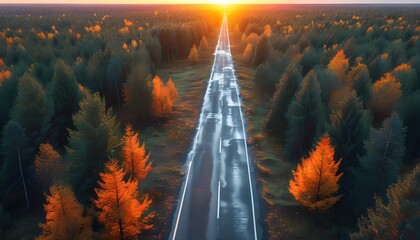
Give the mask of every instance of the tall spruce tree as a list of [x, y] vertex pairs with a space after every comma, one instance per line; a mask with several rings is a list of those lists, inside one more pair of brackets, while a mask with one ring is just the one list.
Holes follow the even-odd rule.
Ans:
[[28, 144], [29, 140], [23, 128], [17, 122], [9, 121], [5, 126], [3, 130], [3, 139], [1, 147], [4, 160], [0, 173], [0, 193], [2, 205], [10, 211], [14, 211], [23, 207], [29, 208], [31, 205], [30, 199], [31, 187], [28, 183], [30, 178], [32, 178], [31, 164], [31, 159], [30, 155], [32, 151]]
[[369, 138], [372, 116], [368, 110], [363, 110], [363, 105], [361, 100], [356, 95], [355, 91], [352, 91], [346, 96], [335, 110], [331, 114], [331, 123], [330, 134], [336, 150], [335, 155], [336, 159], [342, 159], [340, 170], [347, 173], [343, 175], [341, 183], [340, 193], [344, 194], [343, 201], [341, 201], [339, 205], [345, 208], [349, 203], [349, 198], [348, 196], [354, 182], [354, 174], [351, 170], [359, 165], [357, 158], [365, 153], [363, 142]]
[[325, 110], [320, 97], [320, 88], [314, 69], [305, 76], [298, 92], [290, 104], [286, 116], [288, 123], [288, 128], [285, 133], [285, 139], [284, 152], [287, 157], [294, 159], [298, 159], [302, 157], [307, 157], [309, 151], [312, 147], [314, 142], [317, 140], [316, 137], [322, 134], [325, 116], [324, 112]]
[[150, 69], [148, 65], [141, 64], [133, 67], [131, 72], [128, 77], [127, 81], [124, 85], [123, 93], [125, 102], [123, 106], [123, 114], [127, 121], [134, 125], [145, 122], [149, 120], [151, 116], [152, 92], [151, 84]]
[[79, 107], [79, 103], [83, 96], [83, 94], [79, 89], [79, 85], [75, 74], [72, 68], [60, 59], [55, 63], [54, 73], [50, 84], [48, 90], [53, 103], [54, 103], [54, 114], [51, 119], [53, 123], [50, 130], [49, 142], [57, 148], [60, 148], [67, 142], [68, 134], [67, 128], [73, 128], [72, 114], [78, 111]]
[[98, 172], [102, 171], [104, 163], [111, 157], [118, 155], [120, 144], [121, 146], [120, 133], [120, 125], [115, 116], [111, 111], [105, 109], [105, 103], [98, 93], [88, 94], [80, 103], [80, 111], [73, 116], [73, 121], [75, 126], [75, 130], [70, 130], [66, 157], [69, 162], [69, 180], [73, 185], [76, 192], [84, 202], [94, 195], [93, 188], [99, 177]]
[[286, 117], [286, 113], [289, 106], [297, 90], [302, 79], [300, 67], [296, 64], [291, 64], [287, 69], [280, 79], [276, 87], [276, 91], [273, 97], [272, 101], [272, 105], [270, 110], [264, 122], [264, 129], [273, 135], [279, 137], [281, 140], [287, 128], [288, 124]]
[[11, 112], [11, 120], [19, 123], [26, 133], [34, 147], [39, 145], [45, 138], [45, 136], [50, 126], [50, 122], [53, 111], [53, 106], [51, 102], [48, 98], [41, 84], [33, 77], [29, 73], [25, 73], [19, 80], [18, 91], [15, 104]]
[[398, 111], [399, 115], [403, 121], [405, 126], [407, 127], [406, 144], [406, 149], [407, 147], [406, 153], [405, 162], [409, 164], [415, 163], [416, 158], [420, 157], [420, 110], [419, 112], [420, 106], [420, 91], [418, 91], [405, 98], [400, 102]]
[[384, 198], [388, 186], [397, 180], [405, 151], [405, 146], [404, 142], [405, 134], [405, 129], [398, 115], [395, 114], [385, 120], [381, 129], [376, 129], [372, 128], [369, 141], [365, 142], [366, 155], [359, 159], [360, 165], [360, 169], [355, 173], [357, 184], [355, 191], [358, 199], [362, 199], [364, 200], [361, 204], [361, 212], [368, 207], [373, 206], [375, 194]]
[[348, 166], [358, 166], [357, 156], [361, 156], [365, 153], [363, 146], [364, 141], [369, 138], [370, 130], [372, 119], [371, 114], [367, 111], [363, 109], [362, 101], [356, 95], [355, 91], [351, 91], [342, 101], [337, 108], [331, 113], [331, 127], [330, 132], [336, 151], [336, 158], [338, 159], [342, 158], [342, 165], [345, 169]]

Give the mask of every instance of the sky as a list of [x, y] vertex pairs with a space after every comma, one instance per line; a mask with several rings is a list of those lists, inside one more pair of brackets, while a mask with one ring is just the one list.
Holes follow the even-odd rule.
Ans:
[[358, 3], [416, 3], [420, 4], [420, 0], [0, 0], [0, 4], [3, 3], [40, 3], [49, 4], [53, 3], [66, 4], [87, 4], [85, 3], [94, 4], [200, 4], [198, 3], [207, 4], [239, 4], [262, 4], [260, 3], [269, 4], [294, 4], [292, 3], [301, 4], [313, 4], [320, 3], [324, 4], [345, 3], [357, 4]]

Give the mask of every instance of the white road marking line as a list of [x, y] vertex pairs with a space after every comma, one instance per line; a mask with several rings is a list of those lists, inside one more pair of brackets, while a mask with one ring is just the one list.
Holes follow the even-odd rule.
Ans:
[[218, 183], [218, 200], [217, 215], [217, 219], [219, 219], [220, 213], [220, 180]]
[[[254, 235], [254, 239], [257, 239], [257, 232], [256, 225], [255, 212], [254, 201], [252, 185], [251, 180], [250, 168], [249, 163], [249, 159], [246, 141], [247, 137], [246, 136], [246, 132], [245, 130], [243, 116], [241, 108], [242, 107], [239, 107], [239, 111], [241, 118], [242, 127], [244, 136], [244, 142], [245, 152], [247, 160], [248, 175], [251, 198], [252, 211], [253, 217]], [[241, 101], [237, 85], [236, 77], [233, 73], [234, 82], [239, 104], [239, 106], [241, 106]], [[228, 39], [228, 45], [229, 49], [228, 51], [230, 54], [230, 41], [228, 36], [227, 41]], [[226, 23], [227, 25], [227, 21], [226, 12], [224, 18], [226, 18]], [[232, 67], [233, 65], [233, 60], [232, 62]]]
[[[176, 239], [177, 232], [179, 224], [180, 217], [182, 210], [185, 196], [189, 178], [190, 174], [191, 166], [194, 159], [196, 146], [198, 137], [201, 129], [204, 117], [204, 107], [206, 102], [204, 99], [201, 109], [200, 117], [198, 126], [195, 138], [194, 137], [193, 149], [191, 150], [192, 154], [191, 161], [190, 159], [188, 170], [187, 177], [185, 181], [183, 192], [180, 205], [179, 206], [178, 214], [173, 233], [172, 240]], [[213, 78], [214, 71], [216, 63], [217, 54], [217, 50], [219, 49], [223, 26], [222, 26], [219, 33], [218, 42], [216, 48], [215, 56], [213, 64], [212, 69], [207, 86], [206, 91], [205, 98], [207, 97], [210, 90], [211, 83], [211, 79]]]

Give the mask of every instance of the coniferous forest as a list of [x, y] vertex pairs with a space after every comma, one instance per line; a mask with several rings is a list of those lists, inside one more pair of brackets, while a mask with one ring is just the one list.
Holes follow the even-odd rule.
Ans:
[[239, 85], [247, 137], [246, 142], [252, 163], [251, 172], [255, 178], [259, 239], [420, 239], [420, 5], [246, 5], [224, 6], [192, 5], [0, 5], [0, 239], [168, 239], [171, 233], [183, 183], [189, 174], [185, 164], [201, 120], [200, 109], [211, 73], [224, 12], [228, 18], [231, 53]]

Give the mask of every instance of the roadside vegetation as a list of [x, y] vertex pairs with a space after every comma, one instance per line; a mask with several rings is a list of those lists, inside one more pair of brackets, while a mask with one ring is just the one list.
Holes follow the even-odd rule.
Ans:
[[261, 6], [251, 8], [243, 6], [231, 10], [229, 14], [232, 49], [248, 121], [249, 143], [252, 147], [258, 172], [259, 188], [264, 202], [261, 211], [265, 219], [265, 237], [272, 239], [388, 239], [403, 238], [414, 239], [420, 237], [418, 215], [418, 168], [420, 156], [420, 113], [415, 109], [420, 109], [420, 29], [418, 25], [418, 7], [403, 6], [396, 8], [373, 6], [285, 6], [268, 8]]
[[[140, 236], [155, 239], [168, 238], [175, 202], [183, 172], [182, 165], [185, 160], [204, 88], [204, 82], [208, 77], [212, 53], [222, 13], [213, 10], [199, 11], [195, 8], [162, 7], [148, 6], [141, 8], [106, 6], [98, 8], [44, 6], [23, 8], [8, 6], [0, 8], [0, 133], [1, 138], [0, 169], [0, 238], [9, 239], [33, 238], [44, 239], [136, 238]], [[195, 49], [194, 68], [188, 59], [191, 49]]]

